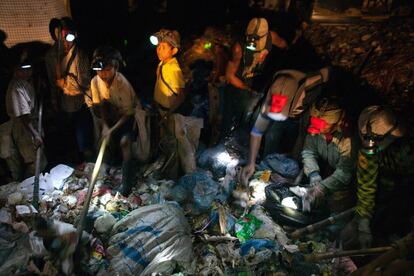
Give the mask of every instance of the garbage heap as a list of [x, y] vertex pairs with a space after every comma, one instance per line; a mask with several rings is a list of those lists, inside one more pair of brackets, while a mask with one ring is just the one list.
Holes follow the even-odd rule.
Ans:
[[[356, 73], [370, 85], [374, 87], [387, 102], [397, 107], [402, 107], [413, 104], [414, 100], [413, 87], [414, 89], [414, 24], [412, 18], [397, 18], [392, 20], [384, 22], [376, 22], [361, 24], [331, 25], [333, 24], [325, 25], [313, 23], [305, 33], [305, 37], [312, 44], [315, 49], [317, 54], [333, 65], [339, 66]], [[362, 72], [358, 72], [368, 55], [371, 55], [367, 60]]]
[[[1, 207], [0, 212], [0, 275], [60, 275], [64, 274], [103, 275], [265, 275], [272, 272], [276, 275], [344, 275], [357, 268], [349, 259], [341, 258], [314, 263], [305, 261], [304, 256], [334, 250], [334, 238], [339, 226], [332, 226], [323, 231], [293, 240], [289, 238], [288, 232], [314, 222], [314, 217], [301, 212], [300, 196], [304, 188], [292, 186], [300, 173], [298, 164], [284, 155], [273, 154], [265, 158], [247, 187], [241, 186], [236, 179], [242, 156], [230, 146], [222, 144], [198, 153], [198, 170], [182, 177], [177, 182], [154, 178], [154, 173], [138, 180], [131, 194], [126, 198], [115, 191], [121, 182], [121, 169], [102, 165], [93, 193], [81, 239], [76, 229], [85, 200], [94, 164], [88, 163], [81, 172], [65, 165], [59, 165], [40, 177], [40, 206], [37, 211], [30, 203], [33, 196], [33, 178], [17, 183], [0, 186]], [[35, 217], [40, 216], [48, 219], [43, 222]], [[46, 228], [50, 233], [42, 233]]]

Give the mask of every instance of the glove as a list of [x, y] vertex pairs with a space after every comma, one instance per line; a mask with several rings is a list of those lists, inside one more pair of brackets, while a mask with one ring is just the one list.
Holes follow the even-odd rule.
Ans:
[[309, 212], [311, 211], [311, 207], [312, 205], [316, 205], [324, 198], [325, 194], [325, 193], [324, 189], [322, 185], [318, 184], [308, 189], [306, 193], [303, 197], [302, 199], [302, 203], [303, 211], [307, 211]]
[[359, 218], [358, 225], [358, 240], [361, 247], [362, 248], [368, 248], [371, 246], [372, 240], [372, 235], [371, 231], [370, 226], [369, 227], [370, 222], [368, 218]]
[[313, 171], [313, 172], [309, 174], [309, 179], [311, 188], [312, 187], [318, 185], [319, 185], [322, 180], [322, 178], [319, 173], [318, 171]]

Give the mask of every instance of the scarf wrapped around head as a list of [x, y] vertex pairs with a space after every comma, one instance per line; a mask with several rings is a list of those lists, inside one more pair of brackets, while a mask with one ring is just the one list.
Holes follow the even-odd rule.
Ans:
[[330, 103], [330, 100], [326, 99], [322, 99], [322, 100], [312, 105], [310, 112], [311, 118], [311, 124], [308, 129], [309, 134], [319, 134], [320, 132], [327, 124], [336, 126], [332, 129], [332, 133], [341, 129], [345, 115], [344, 110], [338, 105]]

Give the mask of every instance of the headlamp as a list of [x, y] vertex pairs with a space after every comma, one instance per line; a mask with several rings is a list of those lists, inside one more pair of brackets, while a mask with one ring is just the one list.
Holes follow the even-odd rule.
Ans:
[[369, 155], [376, 154], [378, 152], [378, 148], [377, 144], [375, 140], [371, 138], [367, 139], [363, 138], [364, 139], [363, 143], [363, 147], [362, 149], [365, 153]]
[[157, 46], [159, 42], [159, 40], [157, 36], [155, 35], [151, 35], [150, 38], [150, 42], [155, 46]]
[[204, 44], [204, 49], [210, 49], [212, 47], [212, 43], [211, 42], [207, 42], [205, 43]]
[[95, 61], [92, 65], [92, 70], [97, 71], [101, 71], [105, 68], [105, 64], [103, 60], [99, 60]]
[[169, 43], [172, 47], [176, 48], [180, 48], [180, 40], [178, 32], [173, 30], [161, 29], [161, 30], [157, 32], [150, 36], [150, 41], [153, 45], [157, 46], [160, 42], [165, 42]]
[[75, 35], [72, 33], [68, 33], [67, 35], [66, 33], [65, 40], [69, 42], [73, 42], [75, 39]]
[[246, 49], [253, 51], [257, 50], [256, 49], [256, 44], [257, 46], [256, 42], [257, 38], [256, 36], [247, 36], [246, 43]]
[[30, 64], [24, 64], [19, 66], [21, 67], [19, 68], [24, 69], [28, 69], [32, 67]]

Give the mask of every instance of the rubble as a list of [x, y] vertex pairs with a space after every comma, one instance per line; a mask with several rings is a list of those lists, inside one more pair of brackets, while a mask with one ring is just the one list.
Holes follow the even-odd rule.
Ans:
[[[84, 230], [91, 234], [84, 232], [82, 246], [86, 247], [81, 262], [82, 270], [90, 274], [103, 275], [117, 273], [148, 275], [152, 273], [166, 273], [172, 275], [218, 275], [239, 273], [252, 275], [271, 272], [292, 275], [300, 275], [297, 262], [290, 265], [280, 261], [281, 254], [301, 254], [310, 248], [289, 239], [285, 228], [270, 216], [262, 205], [266, 202], [266, 187], [287, 183], [286, 179], [271, 168], [256, 172], [248, 187], [237, 186], [238, 160], [233, 152], [230, 160], [219, 167], [205, 166], [212, 171], [198, 170], [181, 178], [177, 182], [149, 177], [138, 179], [130, 196], [126, 198], [115, 192], [121, 181], [119, 169], [107, 166], [101, 171], [94, 189]], [[49, 273], [54, 276], [71, 270], [71, 261], [58, 261], [44, 244], [43, 240], [34, 229], [30, 221], [36, 214], [69, 226], [73, 229], [77, 225], [86, 195], [92, 164], [88, 164], [83, 171], [73, 171], [70, 175], [60, 174], [61, 183], [53, 186], [40, 196], [40, 210], [35, 210], [29, 203], [30, 198], [24, 193], [29, 189], [10, 188], [0, 188], [9, 195], [14, 195], [0, 211], [1, 225], [9, 225], [8, 232], [24, 235], [28, 242], [27, 249], [23, 250], [21, 257], [16, 256], [19, 263], [0, 262], [0, 271], [15, 273]], [[323, 270], [314, 265], [311, 267], [304, 265], [302, 269], [318, 273]], [[329, 249], [322, 242], [320, 246], [313, 246], [318, 252]], [[291, 164], [284, 168], [284, 172], [298, 172]], [[71, 172], [67, 168], [60, 166], [58, 171]], [[39, 257], [43, 262], [32, 261]], [[325, 264], [324, 269], [329, 270], [330, 266]], [[242, 206], [234, 205], [237, 200]], [[25, 186], [30, 187], [27, 180]]]
[[[414, 23], [412, 19], [408, 18], [396, 18], [390, 21], [359, 24], [339, 25], [330, 24], [325, 25], [314, 23], [305, 32], [305, 37], [313, 46], [317, 54], [330, 64], [341, 67], [357, 74], [370, 85], [376, 89], [381, 97], [397, 108], [403, 108], [414, 103], [414, 95], [413, 91], [414, 85]], [[361, 73], [359, 71], [361, 66], [370, 51], [373, 51]]]

